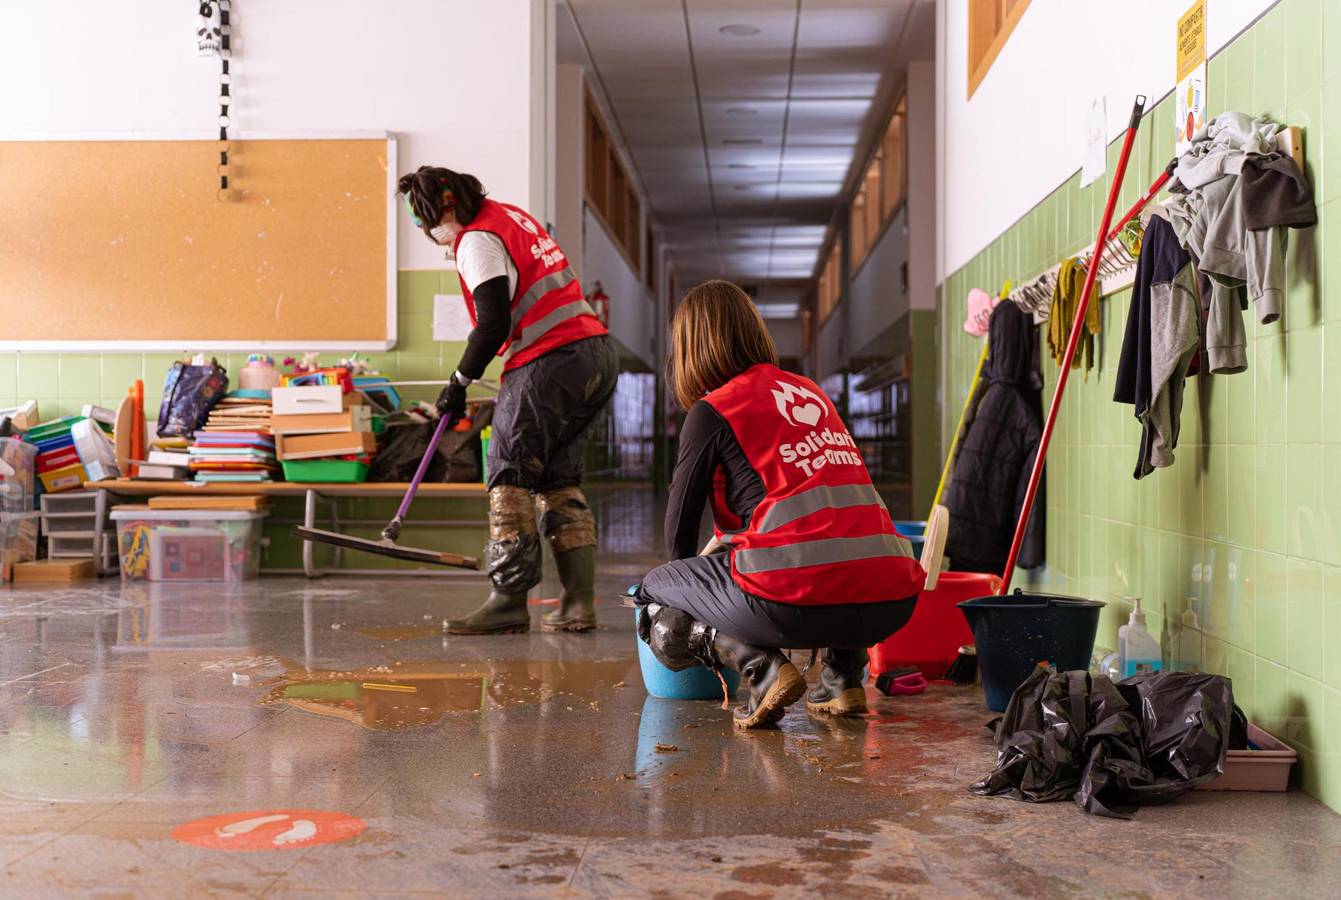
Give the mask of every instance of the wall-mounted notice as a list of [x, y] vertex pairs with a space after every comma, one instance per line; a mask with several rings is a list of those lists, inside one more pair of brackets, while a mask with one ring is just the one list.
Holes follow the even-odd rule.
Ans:
[[1081, 187], [1087, 186], [1103, 175], [1106, 170], [1106, 131], [1107, 127], [1106, 114], [1106, 96], [1098, 96], [1092, 102], [1086, 120], [1086, 147], [1081, 176]]
[[1205, 0], [1197, 0], [1179, 20], [1177, 25], [1175, 111], [1174, 129], [1176, 138], [1175, 154], [1179, 156], [1189, 148], [1194, 134], [1205, 125], [1206, 103]]

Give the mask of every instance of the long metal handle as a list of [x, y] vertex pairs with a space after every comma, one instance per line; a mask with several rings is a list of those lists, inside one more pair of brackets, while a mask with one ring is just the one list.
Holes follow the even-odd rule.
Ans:
[[399, 533], [400, 527], [421, 484], [442, 438], [451, 423], [451, 416], [440, 415], [435, 431], [393, 519], [384, 530], [383, 535], [394, 542]]
[[1091, 256], [1079, 303], [1071, 329], [1048, 414], [1035, 458], [998, 594], [1003, 596], [1008, 593], [1016, 564], [1035, 499], [1046, 456], [1075, 354], [1077, 350], [1086, 315], [1119, 195], [1146, 98], [1140, 94], [1136, 99], [1097, 236], [1094, 251]]

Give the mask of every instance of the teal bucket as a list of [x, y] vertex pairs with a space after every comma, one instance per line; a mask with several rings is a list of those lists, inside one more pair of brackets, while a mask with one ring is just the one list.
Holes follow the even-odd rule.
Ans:
[[[665, 699], [684, 700], [714, 700], [722, 698], [722, 687], [717, 675], [705, 667], [695, 667], [676, 672], [669, 669], [658, 660], [649, 646], [635, 635], [640, 666], [645, 688], [651, 696]], [[722, 669], [722, 675], [726, 681], [728, 693], [734, 695], [739, 683], [739, 674], [732, 670]], [[635, 612], [635, 622], [643, 613], [639, 607]]]

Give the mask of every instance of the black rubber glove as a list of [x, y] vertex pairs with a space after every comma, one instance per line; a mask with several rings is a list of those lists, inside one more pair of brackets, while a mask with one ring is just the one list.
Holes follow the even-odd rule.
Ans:
[[454, 376], [440, 393], [436, 402], [436, 407], [440, 415], [448, 416], [450, 428], [466, 416], [466, 386], [458, 382]]

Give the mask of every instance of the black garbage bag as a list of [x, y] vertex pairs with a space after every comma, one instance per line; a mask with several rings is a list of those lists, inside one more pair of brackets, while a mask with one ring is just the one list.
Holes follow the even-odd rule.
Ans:
[[[453, 482], [478, 482], [482, 480], [483, 466], [481, 432], [492, 420], [492, 404], [482, 404], [472, 417], [472, 427], [467, 431], [449, 430], [442, 438], [425, 476], [425, 481], [430, 483]], [[426, 450], [436, 427], [436, 422], [399, 425], [389, 428], [369, 469], [368, 482], [407, 482], [411, 480]]]
[[1007, 796], [1031, 802], [1046, 802], [1071, 798], [1090, 814], [1130, 819], [1139, 805], [1167, 802], [1223, 773], [1234, 709], [1231, 683], [1224, 677], [1197, 673], [1161, 672], [1134, 676], [1119, 683], [1081, 671], [1057, 673], [1039, 667], [1016, 691], [996, 727], [997, 768], [970, 788], [975, 794]]

